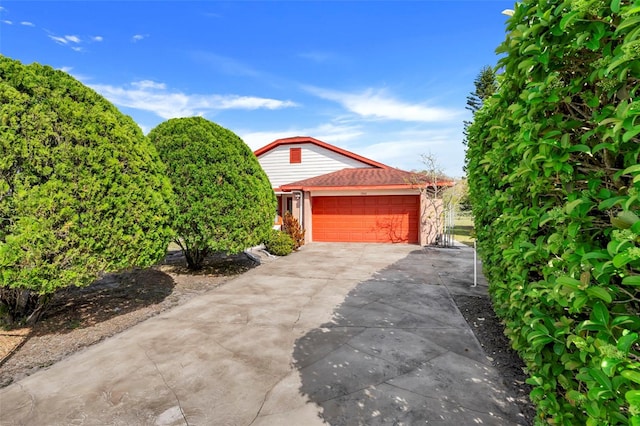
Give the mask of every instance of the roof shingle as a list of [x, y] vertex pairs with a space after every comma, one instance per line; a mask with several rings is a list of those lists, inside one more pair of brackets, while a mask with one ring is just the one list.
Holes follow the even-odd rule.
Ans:
[[378, 168], [347, 168], [334, 172], [280, 186], [284, 191], [295, 190], [328, 189], [345, 189], [346, 187], [367, 188], [384, 188], [389, 187], [396, 188], [400, 187], [409, 188], [417, 188], [427, 182], [425, 176], [420, 174], [391, 168], [384, 169]]

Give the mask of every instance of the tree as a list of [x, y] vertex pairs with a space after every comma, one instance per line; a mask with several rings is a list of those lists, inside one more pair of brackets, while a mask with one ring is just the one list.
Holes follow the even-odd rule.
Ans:
[[469, 210], [470, 208], [468, 196], [468, 184], [466, 179], [460, 179], [455, 181], [454, 185], [446, 189], [443, 194], [443, 198], [446, 204], [450, 205], [451, 207], [456, 213]]
[[67, 74], [39, 64], [24, 65], [17, 61], [0, 56], [0, 304], [6, 320], [34, 322], [41, 316], [54, 292], [72, 285], [85, 287], [103, 273], [133, 266], [149, 266], [165, 255], [170, 235], [167, 200], [171, 198], [171, 188], [158, 155], [132, 119], [122, 114], [108, 101]]
[[275, 196], [268, 179], [254, 154], [244, 142], [233, 132], [201, 117], [170, 119], [149, 132], [149, 137], [156, 147], [168, 169], [168, 174], [173, 184], [177, 209], [172, 225], [176, 235], [176, 242], [183, 249], [189, 269], [201, 269], [207, 254], [217, 251], [237, 253], [253, 245], [261, 243], [272, 227], [276, 206]]
[[[479, 73], [474, 81], [475, 90], [468, 95], [465, 108], [475, 114], [483, 105], [484, 101], [495, 93], [497, 89], [496, 75], [494, 69], [489, 66], [484, 66]], [[468, 127], [472, 124], [473, 120], [471, 121], [464, 121], [464, 140], [463, 142], [466, 146], [468, 137]]]
[[484, 66], [479, 73], [474, 81], [475, 90], [467, 96], [467, 106], [464, 107], [474, 113], [482, 107], [484, 100], [493, 95], [497, 89], [497, 85], [495, 72], [491, 66]]
[[453, 196], [446, 197], [453, 180], [445, 174], [436, 156], [430, 153], [428, 154], [422, 154], [421, 158], [425, 168], [421, 171], [417, 172], [416, 177], [412, 183], [418, 187], [424, 196], [425, 203], [423, 211], [421, 213], [421, 220], [426, 227], [429, 241], [439, 244], [446, 244], [445, 237], [447, 214], [452, 207]]

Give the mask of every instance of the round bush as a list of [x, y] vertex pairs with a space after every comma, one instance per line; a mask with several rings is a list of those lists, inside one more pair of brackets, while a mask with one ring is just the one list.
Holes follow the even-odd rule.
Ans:
[[177, 211], [173, 221], [173, 227], [177, 235], [177, 242], [183, 249], [190, 269], [199, 269], [208, 253], [215, 251], [236, 253], [260, 243], [271, 228], [276, 207], [275, 196], [268, 178], [251, 150], [235, 133], [201, 117], [172, 119], [162, 123], [150, 132], [149, 136], [168, 168], [168, 175], [172, 182], [176, 198]]
[[294, 250], [295, 244], [294, 240], [292, 239], [290, 235], [282, 231], [272, 230], [268, 238], [265, 242], [265, 246], [268, 252], [275, 255], [280, 256], [285, 256], [289, 254]]
[[132, 266], [152, 265], [165, 254], [170, 232], [168, 225], [169, 207], [166, 202], [171, 196], [171, 187], [157, 153], [131, 118], [122, 114], [108, 101], [67, 74], [39, 64], [24, 65], [17, 61], [0, 56], [0, 300], [13, 320], [29, 315], [33, 320], [42, 311], [52, 292], [70, 285], [87, 285], [102, 273]]

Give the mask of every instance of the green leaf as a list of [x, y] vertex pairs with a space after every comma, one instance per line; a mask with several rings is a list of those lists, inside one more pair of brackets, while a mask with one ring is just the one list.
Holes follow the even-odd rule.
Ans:
[[578, 328], [579, 330], [600, 331], [606, 331], [608, 330], [606, 326], [601, 323], [589, 320], [586, 320], [582, 322]]
[[609, 209], [617, 204], [619, 204], [625, 200], [626, 200], [626, 197], [622, 196], [617, 196], [601, 201], [598, 207], [601, 210], [605, 210]]
[[586, 289], [586, 293], [591, 297], [599, 298], [607, 303], [611, 303], [612, 299], [612, 298], [609, 292], [605, 289], [601, 287], [590, 287]]
[[581, 288], [582, 282], [574, 278], [566, 276], [561, 276], [556, 279], [556, 283], [570, 288], [573, 290], [577, 290]]
[[622, 284], [630, 286], [640, 286], [640, 275], [630, 275], [632, 276], [627, 276], [622, 279]]
[[591, 149], [589, 146], [581, 144], [577, 144], [579, 145], [574, 145], [569, 148], [569, 152], [581, 152], [589, 154], [591, 154]]
[[592, 252], [589, 252], [585, 254], [582, 258], [583, 261], [593, 259], [600, 259], [598, 260], [604, 259], [608, 259], [610, 256], [604, 251], [596, 251]]
[[[588, 399], [595, 401], [608, 399], [612, 397], [613, 395], [612, 391], [605, 387], [595, 386], [588, 390]], [[592, 424], [596, 425], [595, 423]], [[586, 424], [589, 425], [589, 423]]]
[[632, 370], [623, 370], [621, 373], [622, 376], [636, 383], [640, 384], [640, 372]]
[[625, 227], [621, 229], [626, 229], [630, 227], [635, 223], [639, 221], [640, 221], [640, 217], [639, 217], [634, 213], [630, 211], [626, 210], [621, 212], [617, 215], [617, 218], [628, 226]]
[[622, 137], [623, 142], [627, 142], [637, 135], [640, 134], [640, 126], [636, 126], [631, 130], [624, 132], [623, 136]]
[[638, 407], [640, 407], [640, 390], [630, 390], [625, 393], [625, 398], [629, 404]]
[[615, 32], [616, 34], [622, 30], [628, 27], [635, 27], [640, 24], [640, 16], [633, 16], [623, 20], [617, 27]]
[[577, 199], [569, 203], [565, 206], [565, 211], [567, 214], [571, 214], [571, 213], [575, 208], [576, 207], [584, 202], [585, 201], [581, 199]]
[[620, 268], [625, 265], [631, 262], [636, 259], [634, 257], [630, 255], [628, 251], [624, 251], [626, 252], [622, 252], [615, 255], [612, 261], [614, 266], [618, 268]]
[[579, 10], [574, 10], [564, 15], [560, 22], [560, 29], [564, 31], [565, 31], [567, 26], [573, 22], [577, 17], [580, 12]]
[[633, 165], [624, 169], [623, 174], [631, 174], [636, 172], [640, 172], [640, 164], [637, 164]]
[[613, 376], [615, 372], [617, 365], [619, 365], [621, 361], [620, 359], [605, 357], [601, 362], [601, 367], [603, 372], [608, 376]]
[[616, 317], [611, 321], [612, 326], [632, 325], [630, 327], [626, 327], [633, 329], [640, 328], [640, 317], [628, 315], [621, 315]]
[[591, 377], [600, 385], [608, 390], [612, 390], [612, 387], [610, 379], [606, 376], [604, 372], [600, 370], [595, 368], [591, 368], [588, 372]]
[[606, 306], [602, 302], [598, 301], [594, 304], [592, 312], [591, 320], [598, 324], [607, 325], [609, 321], [609, 312]]
[[620, 0], [612, 0], [610, 4], [610, 9], [611, 7], [612, 12], [617, 13], [620, 11]]

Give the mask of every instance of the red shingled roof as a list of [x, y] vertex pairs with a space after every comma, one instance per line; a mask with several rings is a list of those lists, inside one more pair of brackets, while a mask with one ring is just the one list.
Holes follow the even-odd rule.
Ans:
[[[317, 190], [341, 190], [353, 188], [356, 189], [396, 189], [417, 188], [427, 182], [425, 176], [420, 174], [405, 171], [398, 169], [388, 168], [384, 169], [378, 168], [347, 168], [334, 172], [280, 186], [283, 191], [300, 190], [306, 191]], [[439, 182], [439, 186], [451, 186], [453, 182]]]

